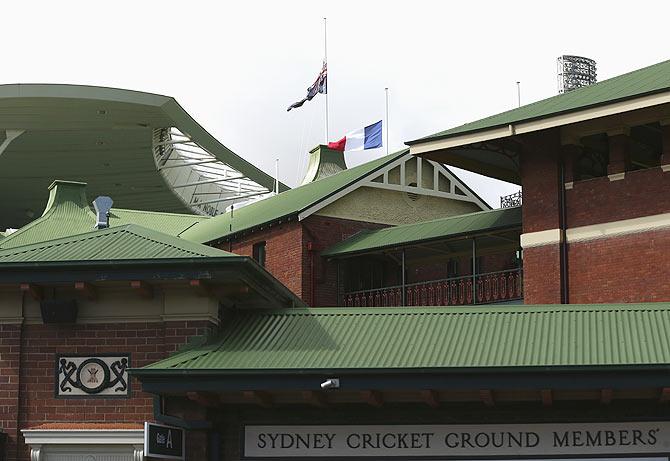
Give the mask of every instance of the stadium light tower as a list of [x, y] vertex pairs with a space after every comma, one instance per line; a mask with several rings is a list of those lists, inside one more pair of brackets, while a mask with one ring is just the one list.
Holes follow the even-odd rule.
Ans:
[[597, 81], [596, 64], [595, 60], [584, 57], [569, 55], [564, 55], [559, 57], [557, 61], [558, 73], [558, 88], [559, 94], [566, 93], [573, 90], [596, 83]]

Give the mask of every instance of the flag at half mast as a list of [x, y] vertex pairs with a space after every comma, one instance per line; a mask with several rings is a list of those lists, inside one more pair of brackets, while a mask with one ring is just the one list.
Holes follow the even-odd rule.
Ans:
[[311, 101], [318, 93], [327, 94], [327, 63], [324, 61], [322, 69], [316, 79], [314, 83], [307, 89], [307, 93], [306, 97], [299, 101], [295, 102], [288, 107], [286, 111], [290, 111], [292, 109], [300, 107], [307, 101]]

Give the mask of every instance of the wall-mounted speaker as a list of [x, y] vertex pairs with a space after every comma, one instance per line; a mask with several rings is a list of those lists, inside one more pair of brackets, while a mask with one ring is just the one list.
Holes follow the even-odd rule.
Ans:
[[77, 318], [78, 309], [76, 300], [44, 300], [40, 302], [41, 308], [42, 319], [44, 323], [75, 323]]

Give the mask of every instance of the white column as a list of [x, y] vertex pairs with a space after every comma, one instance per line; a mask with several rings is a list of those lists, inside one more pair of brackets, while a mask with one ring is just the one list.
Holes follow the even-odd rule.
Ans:
[[40, 445], [31, 445], [30, 460], [33, 461], [40, 461], [42, 460], [41, 451], [42, 446]]

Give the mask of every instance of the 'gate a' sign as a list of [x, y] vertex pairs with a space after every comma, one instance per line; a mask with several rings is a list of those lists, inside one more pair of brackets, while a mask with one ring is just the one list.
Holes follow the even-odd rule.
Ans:
[[185, 459], [185, 433], [184, 429], [163, 425], [153, 423], [145, 422], [144, 427], [144, 455], [148, 457], [183, 460]]

